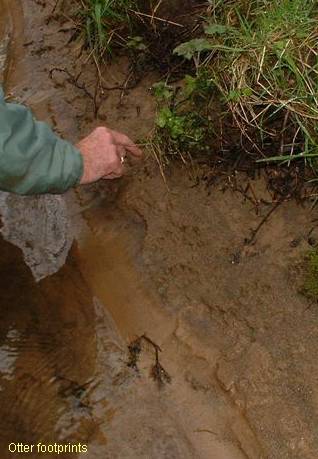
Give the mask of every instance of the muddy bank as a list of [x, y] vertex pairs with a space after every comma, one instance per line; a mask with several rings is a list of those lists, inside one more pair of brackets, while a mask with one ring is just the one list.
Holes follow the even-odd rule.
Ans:
[[[59, 245], [67, 232], [70, 242], [60, 250], [67, 263], [56, 273], [36, 284], [20, 250], [1, 240], [0, 289], [1, 308], [0, 371], [3, 457], [15, 457], [6, 450], [7, 441], [88, 443], [88, 458], [115, 458], [316, 459], [318, 454], [317, 421], [317, 309], [300, 295], [294, 277], [295, 267], [308, 248], [306, 237], [316, 214], [291, 202], [280, 205], [257, 236], [253, 245], [243, 245], [269, 208], [264, 204], [258, 217], [251, 203], [221, 184], [208, 189], [179, 166], [166, 170], [168, 189], [152, 159], [148, 157], [143, 164], [133, 166], [121, 181], [108, 184], [103, 182], [69, 193], [60, 203], [67, 210], [65, 219], [54, 215], [59, 226], [63, 220], [70, 230], [63, 229], [55, 240]], [[73, 32], [73, 22], [59, 12], [48, 21], [52, 5], [30, 1], [15, 6], [23, 15], [23, 29], [13, 51], [7, 89], [17, 99], [31, 105], [37, 115], [48, 122], [62, 135], [74, 141], [97, 124], [104, 123], [140, 138], [152, 128], [153, 101], [147, 89], [155, 79], [155, 74], [128, 93], [109, 91], [102, 102], [95, 120], [93, 102], [61, 72], [51, 80], [50, 69], [64, 67], [74, 74], [80, 69], [88, 89], [93, 90], [96, 79], [95, 69], [74, 42], [67, 43]], [[138, 364], [139, 372], [128, 366], [127, 344], [144, 332], [161, 347], [160, 362], [172, 379], [161, 391], [150, 374], [154, 360], [153, 349], [145, 343]], [[105, 69], [105, 77], [117, 85], [127, 77], [127, 64], [124, 60]], [[0, 211], [9, 237], [16, 232], [7, 222], [26, 228], [31, 222], [28, 213], [20, 209], [18, 218], [4, 219], [5, 209]], [[33, 254], [55, 241], [46, 223], [41, 226], [43, 237], [34, 232]], [[262, 181], [253, 181], [257, 198], [269, 199]], [[46, 222], [48, 210], [44, 210], [37, 222]], [[16, 203], [9, 201], [6, 209], [17, 210]], [[40, 265], [46, 270], [48, 256], [44, 255]], [[22, 243], [24, 236], [19, 233], [17, 239]]]

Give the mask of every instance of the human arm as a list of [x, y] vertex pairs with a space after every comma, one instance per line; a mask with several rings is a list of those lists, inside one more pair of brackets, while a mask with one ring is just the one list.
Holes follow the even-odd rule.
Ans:
[[0, 189], [20, 194], [63, 193], [74, 185], [79, 184], [91, 183], [102, 178], [113, 178], [120, 177], [123, 172], [122, 159], [127, 152], [135, 156], [141, 156], [141, 151], [124, 135], [104, 127], [97, 128], [75, 146], [59, 137], [44, 123], [35, 120], [30, 110], [21, 105], [6, 103], [0, 87]]
[[55, 135], [48, 125], [35, 120], [30, 110], [24, 106], [5, 102], [1, 88], [0, 89], [0, 189], [21, 194], [56, 193], [62, 193], [79, 182], [83, 174], [83, 159], [80, 151], [68, 142]]

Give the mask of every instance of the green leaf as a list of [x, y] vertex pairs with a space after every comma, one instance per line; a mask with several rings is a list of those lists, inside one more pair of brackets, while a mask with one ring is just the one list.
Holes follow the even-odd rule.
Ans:
[[237, 102], [241, 99], [242, 96], [250, 97], [253, 93], [252, 89], [248, 87], [245, 88], [243, 88], [229, 91], [226, 98], [228, 101], [232, 101]]
[[242, 95], [246, 96], [248, 97], [252, 95], [253, 93], [252, 89], [248, 87], [247, 87], [243, 89], [242, 90]]
[[162, 128], [166, 127], [168, 123], [170, 118], [172, 117], [172, 113], [170, 109], [166, 107], [163, 107], [159, 112], [157, 116], [156, 123], [160, 128]]
[[173, 94], [173, 88], [165, 83], [165, 82], [160, 81], [162, 82], [160, 82], [153, 84], [153, 88], [155, 97], [160, 100], [167, 100], [171, 98]]
[[196, 38], [184, 43], [180, 45], [174, 49], [173, 53], [183, 57], [189, 60], [191, 60], [195, 54], [203, 51], [207, 51], [213, 49], [213, 45], [206, 39], [200, 38]]
[[228, 32], [230, 28], [224, 25], [218, 24], [208, 24], [204, 26], [204, 32], [208, 35], [220, 35], [224, 34]]
[[190, 96], [195, 90], [197, 86], [197, 79], [189, 75], [186, 75], [184, 79], [185, 86], [184, 91], [184, 92], [186, 96]]
[[241, 93], [239, 90], [231, 90], [227, 95], [227, 97], [226, 97], [228, 101], [232, 101], [236, 102], [240, 99]]
[[127, 42], [127, 47], [141, 51], [148, 49], [147, 48], [147, 47], [143, 41], [143, 37], [137, 36], [133, 36], [135, 37], [128, 37], [130, 38]]
[[169, 124], [170, 134], [173, 139], [176, 139], [180, 137], [184, 134], [184, 130], [185, 118], [182, 116], [178, 116], [174, 115], [170, 120], [169, 118]]

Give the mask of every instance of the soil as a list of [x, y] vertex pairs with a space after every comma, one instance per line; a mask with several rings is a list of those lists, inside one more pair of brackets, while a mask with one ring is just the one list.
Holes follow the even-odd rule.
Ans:
[[[9, 442], [88, 444], [87, 458], [134, 459], [140, 458], [257, 459], [316, 459], [318, 455], [318, 400], [316, 355], [318, 351], [318, 310], [300, 292], [299, 264], [309, 249], [308, 234], [315, 225], [316, 211], [289, 200], [277, 206], [257, 234], [253, 232], [273, 207], [272, 199], [262, 178], [252, 180], [238, 174], [211, 186], [197, 179], [207, 174], [202, 165], [195, 168], [174, 163], [165, 169], [165, 182], [154, 159], [147, 156], [142, 163], [129, 165], [126, 177], [113, 183], [103, 182], [71, 192], [57, 201], [51, 197], [41, 206], [37, 197], [27, 199], [5, 195], [1, 202], [2, 228], [0, 272], [1, 323], [0, 328], [0, 354], [1, 458], [22, 456], [7, 451]], [[154, 107], [149, 88], [157, 77], [151, 74], [130, 91], [107, 90], [97, 110], [87, 92], [93, 93], [96, 83], [96, 68], [73, 40], [73, 21], [59, 9], [51, 16], [54, 2], [9, 0], [7, 4], [13, 25], [5, 89], [13, 98], [30, 106], [38, 117], [50, 123], [59, 134], [74, 141], [102, 123], [125, 132], [135, 140], [143, 139], [152, 128]], [[172, 380], [161, 385], [153, 379], [154, 347], [147, 339], [134, 351], [139, 358], [131, 365], [128, 346], [143, 334], [160, 347], [159, 362]], [[123, 58], [101, 70], [109, 86], [123, 85], [129, 72], [129, 63]], [[250, 201], [233, 189], [234, 179], [245, 186], [248, 180], [253, 190]], [[77, 75], [80, 69], [80, 88], [73, 85], [69, 75]], [[314, 228], [310, 241], [318, 236]], [[40, 209], [37, 216], [28, 210]], [[82, 455], [64, 454], [69, 458]], [[68, 70], [52, 72], [54, 68]]]

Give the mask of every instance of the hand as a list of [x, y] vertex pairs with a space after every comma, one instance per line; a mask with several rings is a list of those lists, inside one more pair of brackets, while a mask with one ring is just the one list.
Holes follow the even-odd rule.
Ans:
[[142, 157], [142, 151], [125, 135], [104, 127], [98, 127], [76, 145], [83, 157], [84, 171], [81, 179], [80, 184], [85, 184], [92, 183], [100, 179], [111, 179], [121, 177], [124, 171], [123, 163], [127, 152], [135, 157]]

